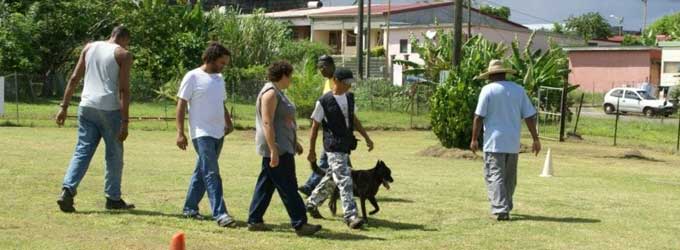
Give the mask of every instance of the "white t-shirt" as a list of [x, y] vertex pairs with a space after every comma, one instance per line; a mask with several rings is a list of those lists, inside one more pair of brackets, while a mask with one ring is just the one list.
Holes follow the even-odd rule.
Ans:
[[[349, 126], [349, 120], [350, 122], [348, 102], [346, 94], [341, 94], [343, 95], [333, 95], [333, 96], [338, 104], [345, 118], [346, 122], [346, 126], [350, 127]], [[324, 120], [326, 119], [326, 117], [322, 106], [321, 106], [321, 102], [317, 101], [315, 107], [315, 108], [310, 118], [320, 123]], [[354, 108], [353, 112], [356, 112], [356, 108]]]
[[199, 67], [187, 73], [182, 80], [177, 96], [182, 99], [188, 101], [188, 107], [191, 139], [208, 136], [218, 139], [222, 138], [225, 133], [224, 101], [226, 100], [226, 96], [225, 83], [221, 74], [208, 74]]

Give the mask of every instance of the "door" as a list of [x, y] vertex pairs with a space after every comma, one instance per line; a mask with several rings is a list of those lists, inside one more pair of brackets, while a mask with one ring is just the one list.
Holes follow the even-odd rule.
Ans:
[[640, 112], [642, 111], [640, 107], [640, 101], [641, 99], [635, 91], [626, 90], [623, 99], [621, 99], [621, 103], [620, 105], [621, 111], [632, 112]]

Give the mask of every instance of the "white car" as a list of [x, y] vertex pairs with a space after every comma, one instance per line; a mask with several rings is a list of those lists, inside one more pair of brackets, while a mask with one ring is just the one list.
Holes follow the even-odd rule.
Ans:
[[652, 97], [644, 90], [635, 88], [615, 88], [606, 93], [603, 104], [604, 112], [611, 115], [617, 111], [617, 104], [621, 113], [642, 113], [648, 116], [661, 115], [668, 116], [676, 111], [673, 104], [664, 100], [659, 100]]

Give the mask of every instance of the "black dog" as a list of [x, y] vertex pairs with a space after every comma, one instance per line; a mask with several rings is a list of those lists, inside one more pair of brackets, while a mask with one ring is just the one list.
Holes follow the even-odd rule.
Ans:
[[[376, 214], [380, 209], [375, 197], [381, 184], [387, 189], [390, 190], [390, 184], [394, 181], [391, 175], [391, 170], [383, 161], [379, 160], [376, 164], [374, 168], [367, 170], [352, 170], [351, 173], [353, 185], [353, 190], [354, 196], [358, 196], [360, 200], [361, 208], [364, 221], [368, 221], [366, 213], [365, 202], [368, 198], [374, 208], [375, 209], [368, 214], [372, 215]], [[336, 187], [331, 195], [329, 203], [329, 208], [333, 215], [335, 215], [337, 210], [336, 203], [339, 198], [339, 189]], [[311, 163], [312, 171], [322, 176], [326, 175], [326, 171], [322, 170], [316, 163]]]

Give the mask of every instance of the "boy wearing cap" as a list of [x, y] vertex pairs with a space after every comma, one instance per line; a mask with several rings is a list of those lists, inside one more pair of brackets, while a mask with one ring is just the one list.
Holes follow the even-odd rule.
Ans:
[[312, 122], [308, 160], [315, 163], [317, 157], [315, 152], [317, 136], [320, 124], [323, 130], [323, 144], [330, 168], [307, 200], [307, 209], [313, 217], [319, 218], [318, 208], [328, 197], [334, 186], [338, 187], [344, 213], [345, 222], [351, 229], [359, 229], [365, 222], [357, 216], [356, 204], [353, 199], [351, 172], [349, 164], [349, 156], [351, 151], [357, 148], [357, 140], [353, 134], [354, 130], [358, 131], [363, 137], [367, 143], [368, 151], [372, 151], [373, 143], [361, 124], [355, 113], [354, 93], [348, 92], [354, 81], [351, 70], [341, 68], [336, 70], [333, 76], [333, 82], [332, 91], [321, 96], [318, 101], [311, 117]]

